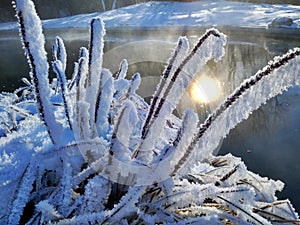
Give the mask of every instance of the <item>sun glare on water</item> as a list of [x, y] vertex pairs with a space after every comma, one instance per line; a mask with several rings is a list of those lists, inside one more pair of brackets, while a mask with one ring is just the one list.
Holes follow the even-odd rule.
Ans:
[[195, 102], [200, 103], [210, 103], [215, 101], [218, 100], [221, 95], [222, 90], [217, 80], [207, 76], [201, 76], [201, 77], [193, 82], [191, 86], [191, 97]]

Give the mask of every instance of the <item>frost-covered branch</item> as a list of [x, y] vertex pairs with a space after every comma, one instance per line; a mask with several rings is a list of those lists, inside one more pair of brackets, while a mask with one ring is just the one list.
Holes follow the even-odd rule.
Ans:
[[48, 74], [49, 66], [47, 61], [46, 52], [44, 47], [45, 43], [44, 34], [43, 36], [41, 22], [35, 10], [34, 4], [29, 0], [15, 0], [15, 7], [20, 27], [20, 35], [31, 70], [30, 74], [31, 78], [31, 82], [33, 83], [37, 102], [41, 118], [44, 122], [47, 128], [47, 130], [53, 143], [60, 143], [61, 133], [62, 129], [59, 123], [57, 122], [53, 113], [53, 107], [50, 101], [51, 91], [49, 85]]
[[170, 59], [167, 66], [163, 72], [160, 82], [157, 87], [157, 89], [153, 96], [145, 121], [143, 125], [142, 132], [142, 138], [144, 139], [146, 135], [147, 130], [149, 129], [149, 125], [153, 117], [154, 112], [157, 110], [157, 106], [158, 102], [164, 95], [163, 91], [165, 91], [165, 89], [170, 81], [169, 75], [174, 73], [174, 72], [178, 67], [182, 59], [186, 56], [189, 46], [188, 40], [185, 38], [179, 38], [178, 43]]
[[56, 73], [58, 82], [59, 82], [63, 103], [65, 114], [70, 129], [72, 129], [71, 118], [70, 113], [70, 109], [69, 104], [67, 100], [67, 96], [68, 92], [67, 83], [66, 77], [64, 71], [64, 67], [63, 63], [59, 60], [55, 61], [52, 64], [54, 72]]
[[[199, 128], [192, 141], [185, 151], [185, 156], [181, 159], [186, 162], [190, 157], [193, 154], [192, 160], [189, 161], [189, 165], [197, 162], [197, 161], [209, 156], [219, 143], [222, 138], [226, 137], [229, 131], [233, 128], [240, 122], [248, 117], [252, 111], [256, 109], [263, 104], [270, 98], [280, 94], [290, 86], [299, 85], [300, 79], [299, 80], [300, 68], [299, 64], [300, 60], [300, 48], [295, 48], [294, 50], [281, 57], [277, 57], [264, 68], [253, 76], [246, 80], [213, 112]], [[201, 151], [195, 151], [196, 147]]]
[[69, 91], [73, 91], [72, 90], [75, 84], [79, 82], [79, 77], [80, 79], [79, 74], [80, 74], [79, 67], [79, 62], [82, 57], [87, 59], [88, 57], [88, 51], [85, 47], [81, 47], [79, 53], [79, 61], [74, 63], [74, 68], [73, 75], [71, 81], [68, 86]]
[[111, 72], [108, 70], [103, 69], [101, 73], [102, 73], [96, 102], [96, 108], [95, 117], [97, 132], [98, 136], [102, 137], [107, 140], [107, 136], [109, 133], [110, 126], [109, 121], [109, 113], [110, 111], [113, 98], [114, 88], [114, 80], [113, 80]]
[[32, 164], [31, 164], [26, 167], [26, 168], [23, 175], [22, 176], [21, 183], [19, 188], [11, 210], [10, 215], [8, 219], [8, 224], [10, 225], [19, 224], [20, 219], [24, 212], [24, 209], [27, 203], [29, 202], [30, 198], [30, 192], [32, 191], [33, 187], [34, 179], [35, 181], [36, 166]]
[[123, 108], [116, 119], [114, 130], [111, 140], [111, 150], [114, 156], [123, 161], [129, 160], [131, 155], [131, 152], [129, 146], [130, 146], [130, 142], [134, 128], [135, 127], [138, 120], [137, 119], [137, 114], [136, 109], [134, 105], [131, 101], [126, 101]]
[[[148, 163], [152, 161], [152, 151], [155, 147], [158, 137], [156, 134], [160, 131], [161, 124], [165, 124], [166, 118], [172, 113], [179, 101], [183, 92], [187, 88], [193, 77], [202, 67], [208, 60], [213, 58], [218, 61], [224, 54], [224, 46], [226, 43], [226, 36], [214, 29], [210, 29], [200, 38], [198, 42], [191, 51], [181, 62], [178, 67], [175, 65], [173, 73], [170, 77], [170, 82], [167, 83], [164, 91], [157, 104], [153, 113], [153, 118], [151, 122], [148, 126], [148, 128], [144, 126], [143, 130], [148, 129], [144, 131], [144, 136], [138, 149], [134, 152], [133, 157]], [[151, 120], [151, 111], [147, 116], [146, 120]], [[176, 58], [176, 51], [170, 61], [173, 62], [173, 57]], [[187, 48], [187, 43], [183, 45]], [[146, 126], [150, 122], [146, 122]], [[180, 44], [179, 46], [176, 48], [180, 48]], [[183, 40], [182, 38], [179, 43]], [[149, 111], [152, 110], [150, 107]]]
[[116, 78], [117, 80], [121, 79], [125, 79], [125, 77], [127, 73], [128, 67], [128, 63], [126, 59], [123, 59], [120, 64], [119, 69], [116, 75]]
[[98, 94], [97, 94], [100, 90], [100, 83], [102, 70], [103, 52], [103, 48], [104, 44], [103, 37], [105, 34], [105, 30], [103, 21], [99, 18], [93, 19], [91, 23], [89, 51], [89, 58], [88, 67], [87, 84], [86, 91], [87, 95], [86, 100], [89, 104], [90, 124], [92, 131], [92, 137], [94, 137], [96, 132], [96, 128], [95, 126], [97, 114], [96, 111], [97, 98]]
[[63, 71], [65, 74], [67, 63], [67, 55], [65, 47], [63, 40], [59, 37], [56, 37], [55, 43], [54, 43], [52, 47], [53, 49], [53, 57], [54, 61], [60, 60], [59, 61], [61, 62]]
[[85, 107], [89, 108], [89, 105], [84, 101], [86, 96], [85, 89], [86, 79], [88, 71], [88, 59], [84, 56], [80, 58], [78, 65], [78, 73], [76, 77], [75, 84], [75, 90], [76, 97], [74, 111], [73, 115], [74, 117], [73, 122], [75, 125], [73, 126], [76, 138], [85, 139], [89, 137], [90, 137], [90, 131], [89, 124], [90, 124], [88, 112], [86, 108]]

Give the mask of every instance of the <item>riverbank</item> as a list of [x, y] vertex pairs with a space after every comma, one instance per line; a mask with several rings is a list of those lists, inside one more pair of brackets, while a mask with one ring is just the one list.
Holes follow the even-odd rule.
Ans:
[[[115, 9], [145, 2], [147, 2], [150, 0], [124, 0], [120, 1], [116, 0], [101, 1], [97, 0], [89, 0], [87, 4], [82, 4], [82, 0], [73, 0], [63, 1], [65, 0], [47, 1], [46, 5], [44, 0], [34, 0], [35, 4], [38, 11], [42, 19], [46, 19], [71, 16], [78, 14], [90, 13], [95, 12], [101, 12], [113, 9]], [[16, 20], [14, 11], [9, 1], [5, 1], [0, 3], [0, 22], [8, 22]], [[300, 0], [238, 0], [233, 0], [240, 2], [264, 4], [283, 4], [300, 5]], [[192, 0], [177, 0], [177, 2], [189, 2]]]
[[[43, 21], [43, 28], [48, 29], [79, 28], [88, 28], [91, 20], [96, 17], [101, 17], [105, 22], [107, 29], [117, 28], [126, 29], [136, 28], [141, 29], [155, 29], [165, 27], [208, 27], [215, 26], [257, 28], [263, 28], [267, 29], [274, 19], [285, 17], [290, 19], [293, 23], [291, 27], [285, 26], [285, 28], [295, 29], [299, 29], [300, 25], [300, 7], [298, 6], [284, 4], [280, 5], [263, 4], [228, 1], [221, 1], [217, 3], [213, 1], [200, 1], [196, 2], [151, 2], [135, 5], [101, 13], [82, 14], [74, 16], [62, 18], [46, 20]], [[0, 23], [0, 30], [17, 29], [17, 23]]]

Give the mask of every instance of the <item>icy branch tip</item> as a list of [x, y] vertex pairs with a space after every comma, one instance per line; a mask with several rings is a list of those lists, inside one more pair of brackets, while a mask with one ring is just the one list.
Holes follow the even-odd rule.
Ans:
[[93, 27], [93, 29], [97, 28], [95, 27], [100, 28], [100, 33], [101, 31], [102, 36], [104, 36], [106, 32], [105, 25], [105, 24], [101, 17], [97, 17], [97, 18], [92, 19], [91, 23], [91, 27]]

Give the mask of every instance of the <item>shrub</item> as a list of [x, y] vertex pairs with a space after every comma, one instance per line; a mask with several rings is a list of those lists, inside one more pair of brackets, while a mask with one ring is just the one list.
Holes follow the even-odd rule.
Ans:
[[242, 120], [270, 98], [280, 93], [288, 87], [299, 84], [300, 67], [299, 60], [300, 49], [296, 48], [281, 57], [277, 57], [264, 68], [245, 81], [207, 118], [203, 124], [199, 124], [197, 114], [191, 110], [187, 110], [181, 120], [172, 114], [183, 92], [194, 76], [209, 59], [219, 60], [223, 56], [226, 39], [225, 35], [214, 29], [207, 30], [190, 52], [188, 40], [184, 37], [180, 37], [165, 69], [149, 106], [136, 92], [140, 81], [140, 75], [136, 74], [130, 79], [126, 79], [127, 61], [123, 60], [117, 75], [113, 77], [110, 71], [102, 67], [104, 24], [100, 17], [91, 21], [89, 49], [81, 48], [79, 59], [74, 68], [74, 77], [68, 81], [65, 76], [66, 60], [66, 53], [62, 39], [57, 38], [53, 46], [53, 58], [52, 67], [58, 78], [50, 85], [48, 78], [48, 65], [40, 21], [30, 0], [17, 0], [15, 6], [20, 26], [20, 34], [31, 70], [31, 81], [25, 81], [28, 86], [11, 94], [2, 94], [2, 101], [6, 106], [0, 118], [12, 118], [3, 131], [1, 146], [2, 151], [1, 186], [3, 199], [1, 203], [1, 223], [6, 224], [189, 224], [254, 224], [299, 223], [299, 217], [288, 200], [278, 201], [274, 193], [283, 189], [283, 183], [259, 176], [249, 171], [241, 160], [231, 155], [213, 157], [212, 152], [224, 136]]

